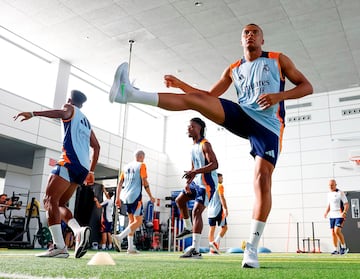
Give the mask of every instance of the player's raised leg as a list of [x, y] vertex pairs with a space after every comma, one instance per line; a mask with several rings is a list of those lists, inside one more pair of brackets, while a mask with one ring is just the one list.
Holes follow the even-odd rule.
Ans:
[[128, 103], [140, 103], [159, 107], [166, 110], [173, 111], [196, 110], [207, 118], [218, 124], [222, 124], [225, 119], [225, 113], [219, 98], [210, 95], [205, 93], [198, 93], [198, 92], [182, 94], [168, 93], [145, 92], [137, 89], [132, 86], [128, 77], [128, 63], [124, 62], [117, 68], [114, 79], [114, 82], [111, 88], [109, 98], [110, 102], [115, 102], [123, 104]]

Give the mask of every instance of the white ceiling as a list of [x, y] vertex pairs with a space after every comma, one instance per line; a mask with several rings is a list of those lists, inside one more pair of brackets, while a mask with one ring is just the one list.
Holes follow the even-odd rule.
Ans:
[[[204, 4], [197, 7], [194, 0], [0, 0], [0, 25], [42, 48], [74, 65], [110, 85], [117, 65], [129, 59], [129, 38], [136, 41], [133, 47], [130, 75], [136, 86], [146, 90], [164, 90], [162, 76], [168, 73], [174, 74], [192, 84], [204, 89], [211, 87], [218, 79], [224, 68], [242, 56], [240, 38], [242, 27], [248, 23], [258, 23], [264, 31], [265, 41], [264, 50], [280, 51], [289, 56], [313, 84], [315, 93], [355, 87], [360, 85], [360, 0], [200, 0]], [[229, 93], [234, 91], [230, 90], [225, 94], [230, 97]]]

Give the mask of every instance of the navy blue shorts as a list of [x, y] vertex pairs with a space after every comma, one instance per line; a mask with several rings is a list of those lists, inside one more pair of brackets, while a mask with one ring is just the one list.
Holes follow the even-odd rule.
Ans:
[[105, 219], [107, 218], [102, 217], [101, 222], [101, 228], [100, 232], [105, 233], [110, 233], [112, 232], [112, 228], [113, 222], [109, 222]]
[[342, 228], [343, 227], [344, 219], [345, 218], [330, 218], [330, 228], [333, 229], [334, 227], [338, 227]]
[[76, 183], [80, 185], [82, 185], [86, 178], [89, 172], [90, 171], [81, 166], [76, 167], [74, 166], [68, 167], [70, 166], [64, 166], [56, 165], [52, 171], [50, 172], [53, 174], [57, 175], [70, 182], [71, 183]]
[[227, 225], [227, 221], [225, 215], [224, 216], [223, 211], [221, 208], [221, 210], [217, 216], [213, 218], [208, 218], [209, 227], [210, 226], [216, 226], [216, 224], [220, 227], [222, 227], [226, 225]]
[[240, 105], [229, 100], [224, 99], [220, 98], [220, 101], [223, 107], [225, 114], [225, 122], [220, 125], [236, 135], [249, 140], [251, 145], [251, 149], [250, 153], [253, 157], [258, 156], [266, 160], [275, 166], [279, 155], [280, 149], [280, 140], [278, 136], [271, 131], [260, 124], [253, 119], [244, 112]]
[[206, 192], [206, 189], [203, 188], [198, 186], [195, 182], [191, 182], [191, 184], [189, 185], [191, 193], [191, 194], [186, 192], [185, 189], [182, 192], [188, 197], [196, 202], [200, 203], [205, 206], [207, 206], [211, 198], [210, 196], [209, 198]]
[[130, 204], [126, 204], [127, 213], [129, 214], [133, 214], [135, 216], [142, 216], [143, 214], [143, 207], [141, 194], [135, 201], [135, 202]]

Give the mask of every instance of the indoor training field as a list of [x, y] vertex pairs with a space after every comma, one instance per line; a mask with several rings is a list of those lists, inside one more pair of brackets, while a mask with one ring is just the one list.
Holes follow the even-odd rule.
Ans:
[[196, 278], [265, 278], [269, 279], [288, 278], [359, 278], [360, 272], [360, 254], [349, 254], [342, 256], [334, 256], [324, 253], [318, 254], [272, 253], [259, 255], [261, 265], [261, 269], [241, 269], [242, 254], [227, 254], [215, 255], [203, 254], [203, 259], [179, 259], [180, 253], [162, 252], [142, 252], [136, 255], [128, 255], [124, 252], [118, 253], [112, 251], [108, 253], [114, 261], [116, 265], [86, 265], [97, 252], [89, 251], [83, 258], [75, 259], [72, 253], [68, 259], [59, 259], [39, 258], [34, 256], [41, 250], [34, 250], [0, 249], [0, 278], [24, 278], [28, 279], [49, 278], [132, 278]]

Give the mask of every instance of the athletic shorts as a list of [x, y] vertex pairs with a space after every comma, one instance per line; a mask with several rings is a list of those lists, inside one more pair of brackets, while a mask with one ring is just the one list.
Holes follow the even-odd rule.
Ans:
[[185, 194], [185, 195], [196, 202], [200, 203], [206, 207], [209, 203], [214, 192], [215, 191], [210, 192], [212, 193], [211, 196], [208, 196], [208, 195], [205, 188], [198, 186], [195, 182], [191, 182], [191, 184], [189, 185], [191, 193], [191, 194], [186, 192], [184, 188], [182, 192]]
[[81, 166], [79, 167], [66, 167], [58, 165], [56, 165], [52, 171], [51, 172], [51, 173], [59, 176], [71, 183], [76, 183], [80, 185], [82, 185], [86, 178], [89, 172], [90, 171]]
[[105, 217], [104, 219], [102, 216], [101, 223], [101, 227], [100, 232], [103, 233], [108, 233], [112, 232], [112, 224], [113, 224], [112, 222], [108, 222]]
[[333, 229], [334, 227], [338, 227], [342, 228], [343, 227], [344, 219], [345, 218], [330, 218], [330, 228]]
[[143, 214], [143, 210], [142, 197], [140, 196], [136, 199], [134, 203], [128, 204], [124, 204], [126, 205], [127, 213], [129, 214], [133, 214], [135, 216], [142, 216]]
[[221, 210], [217, 216], [212, 218], [208, 218], [209, 227], [210, 226], [216, 226], [216, 224], [220, 227], [222, 227], [226, 225], [227, 225], [227, 221], [225, 217], [225, 215], [223, 215], [223, 210]]
[[229, 100], [219, 98], [225, 113], [225, 122], [220, 125], [236, 135], [249, 140], [251, 145], [251, 149], [250, 153], [253, 157], [258, 156], [268, 161], [275, 166], [277, 161], [280, 149], [280, 140], [278, 136], [271, 131], [260, 124], [253, 119], [244, 112], [240, 105]]

